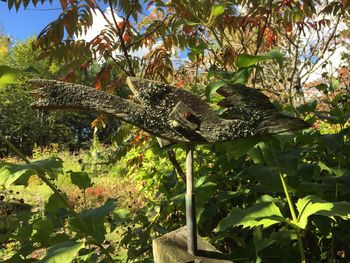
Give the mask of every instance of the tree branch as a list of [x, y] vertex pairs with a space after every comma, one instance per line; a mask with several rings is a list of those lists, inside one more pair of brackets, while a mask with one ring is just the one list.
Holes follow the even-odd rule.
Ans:
[[169, 161], [171, 162], [174, 168], [178, 174], [182, 179], [185, 183], [186, 181], [186, 176], [178, 161], [177, 161], [175, 152], [173, 150], [169, 150], [167, 153]]

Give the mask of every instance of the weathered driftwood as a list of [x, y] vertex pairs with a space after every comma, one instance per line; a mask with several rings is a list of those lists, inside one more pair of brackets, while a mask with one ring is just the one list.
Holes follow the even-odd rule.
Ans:
[[153, 244], [152, 245], [153, 249], [154, 263], [179, 263], [192, 262], [215, 263], [228, 263], [233, 261], [226, 260], [224, 255], [215, 249], [210, 243], [199, 236], [197, 236], [198, 243], [198, 247], [197, 256], [194, 256], [187, 252], [186, 233], [186, 226], [178, 229], [153, 240]]
[[193, 186], [193, 150], [195, 144], [217, 143], [255, 136], [262, 136], [309, 127], [304, 121], [279, 114], [266, 96], [259, 92], [241, 85], [227, 86], [221, 87], [217, 92], [225, 97], [219, 104], [221, 110], [219, 114], [197, 96], [188, 91], [158, 82], [136, 78], [127, 78], [127, 84], [134, 95], [131, 99], [126, 99], [101, 91], [86, 86], [52, 80], [31, 80], [32, 84], [41, 87], [32, 94], [40, 99], [33, 104], [33, 108], [54, 109], [70, 109], [101, 112], [111, 114], [124, 121], [145, 130], [158, 137], [173, 142], [190, 144], [191, 149], [188, 153], [187, 158], [186, 180], [187, 184], [186, 205], [187, 222], [188, 232], [183, 228], [153, 241], [155, 262], [188, 262], [194, 260], [200, 262], [221, 262], [216, 260], [212, 261], [205, 255], [206, 259], [192, 256], [200, 254], [201, 250], [214, 251], [213, 247], [199, 238], [197, 248]]
[[111, 114], [124, 121], [149, 132], [154, 135], [172, 142], [197, 144], [216, 143], [254, 136], [261, 136], [309, 127], [304, 121], [295, 118], [282, 115], [277, 111], [265, 95], [255, 90], [242, 85], [226, 86], [219, 89], [218, 93], [227, 97], [218, 103], [221, 108], [221, 113], [217, 113], [205, 102], [191, 92], [158, 82], [131, 77], [126, 81], [134, 95], [130, 100], [82, 85], [53, 80], [31, 80], [31, 84], [41, 87], [32, 93], [39, 98], [32, 106], [36, 108], [51, 109], [72, 109], [86, 111], [93, 111]]

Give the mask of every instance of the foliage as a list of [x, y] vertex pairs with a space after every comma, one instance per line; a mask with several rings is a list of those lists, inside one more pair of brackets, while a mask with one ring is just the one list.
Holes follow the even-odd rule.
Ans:
[[[60, 144], [61, 149], [68, 149], [75, 151], [89, 146], [88, 140], [90, 139], [92, 132], [90, 124], [93, 119], [93, 115], [89, 114], [69, 113], [60, 113], [36, 111], [29, 107], [33, 100], [28, 94], [33, 89], [24, 82], [29, 78], [37, 77], [50, 78], [56, 78], [65, 74], [70, 65], [54, 62], [50, 63], [49, 60], [38, 60], [39, 50], [32, 52], [32, 45], [34, 39], [29, 39], [13, 45], [9, 53], [8, 65], [4, 65], [0, 66], [0, 98], [2, 102], [0, 105], [0, 129], [8, 139], [17, 146], [22, 149], [24, 153], [31, 154], [35, 144], [42, 148], [56, 143]], [[0, 144], [0, 156], [7, 156], [10, 154], [7, 148]]]
[[[350, 133], [349, 124], [349, 84], [343, 76], [325, 74], [320, 85], [315, 85], [323, 99], [307, 101], [301, 88], [312, 72], [328, 63], [327, 56], [334, 51], [340, 39], [339, 24], [346, 19], [349, 11], [348, 1], [237, 1], [194, 1], [61, 1], [62, 13], [40, 33], [33, 45], [45, 63], [39, 70], [43, 77], [59, 76], [64, 80], [92, 85], [96, 88], [123, 96], [130, 96], [123, 83], [128, 74], [175, 83], [181, 88], [187, 88], [215, 103], [222, 98], [215, 95], [216, 90], [226, 84], [249, 84], [277, 98], [276, 107], [286, 114], [298, 116], [307, 120], [313, 128], [292, 134], [288, 133], [215, 145], [197, 146], [195, 158], [197, 221], [199, 232], [234, 261], [253, 262], [348, 262], [350, 257], [348, 232], [350, 203], [349, 180]], [[44, 208], [45, 213], [18, 214], [19, 219], [2, 238], [15, 240], [17, 245], [8, 262], [21, 262], [25, 259], [34, 260], [33, 253], [41, 249], [48, 252], [41, 260], [69, 260], [73, 258], [78, 262], [117, 261], [117, 244], [106, 244], [106, 235], [118, 228], [122, 233], [121, 247], [127, 248], [127, 261], [152, 261], [151, 239], [184, 225], [184, 183], [167, 158], [167, 149], [159, 149], [153, 138], [128, 126], [121, 126], [117, 123], [112, 134], [116, 150], [111, 159], [116, 162], [115, 170], [118, 176], [126, 176], [136, 181], [147, 201], [141, 208], [131, 201], [128, 209], [116, 210], [117, 200], [108, 200], [99, 207], [86, 207], [81, 211], [73, 208], [65, 195], [53, 184], [57, 171], [49, 172], [45, 163], [54, 162], [53, 167], [62, 165], [57, 159], [22, 165], [3, 163], [0, 168], [0, 182], [7, 187], [13, 183], [24, 183], [35, 174], [47, 183], [53, 191]], [[72, 171], [64, 175], [85, 194], [93, 186], [88, 172]], [[93, 24], [93, 12], [101, 13], [107, 25], [93, 40], [83, 40], [80, 36]], [[62, 123], [60, 137], [75, 136], [63, 128], [76, 125], [76, 115], [62, 117], [55, 115]], [[95, 137], [89, 161], [105, 160], [104, 150]], [[174, 49], [187, 54], [188, 61], [182, 65], [174, 65]], [[184, 150], [181, 145], [169, 146], [180, 163], [184, 162]], [[38, 1], [21, 1], [7, 0], [8, 7], [17, 9], [31, 2], [36, 5]], [[8, 65], [23, 71], [37, 61], [29, 57], [26, 64]], [[100, 116], [92, 124], [100, 129], [106, 124], [106, 116]], [[142, 48], [147, 48], [147, 54], [141, 58], [133, 54]], [[101, 7], [107, 5], [113, 11], [108, 18]], [[81, 123], [79, 135], [87, 126]], [[326, 36], [319, 33], [330, 29]], [[34, 128], [43, 127], [35, 123]]]

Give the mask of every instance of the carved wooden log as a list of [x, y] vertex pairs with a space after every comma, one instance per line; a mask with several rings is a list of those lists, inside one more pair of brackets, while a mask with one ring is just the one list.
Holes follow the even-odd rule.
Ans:
[[84, 111], [93, 111], [111, 114], [124, 121], [145, 130], [154, 135], [172, 142], [199, 144], [216, 143], [254, 136], [263, 136], [293, 130], [304, 129], [310, 125], [299, 119], [282, 115], [277, 111], [265, 95], [255, 90], [242, 85], [226, 86], [218, 90], [219, 94], [227, 97], [218, 103], [222, 108], [221, 114], [217, 114], [209, 105], [191, 92], [158, 82], [136, 78], [129, 77], [127, 82], [134, 95], [130, 100], [82, 85], [53, 80], [31, 80], [30, 82], [40, 88], [31, 94], [39, 98], [32, 106], [36, 108], [51, 109], [72, 109]]

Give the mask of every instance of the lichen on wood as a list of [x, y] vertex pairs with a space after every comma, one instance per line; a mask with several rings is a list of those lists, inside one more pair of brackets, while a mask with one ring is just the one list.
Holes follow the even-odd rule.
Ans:
[[[107, 113], [149, 132], [154, 135], [172, 142], [201, 144], [216, 143], [254, 136], [262, 136], [292, 130], [307, 128], [308, 126], [304, 121], [279, 114], [267, 97], [258, 91], [241, 85], [237, 86], [225, 86], [218, 90], [218, 93], [226, 97], [218, 105], [222, 107], [221, 114], [217, 114], [208, 104], [199, 97], [188, 91], [155, 81], [129, 77], [127, 81], [130, 89], [134, 95], [132, 99], [126, 99], [103, 91], [99, 91], [87, 86], [59, 81], [38, 79], [29, 81], [34, 85], [40, 88], [31, 93], [39, 99], [31, 106], [35, 108], [52, 109], [72, 109], [84, 111], [93, 111]], [[183, 117], [177, 114], [178, 117], [174, 119], [174, 111], [179, 105], [186, 110], [182, 110]], [[174, 120], [178, 121], [180, 125], [174, 125]]]

